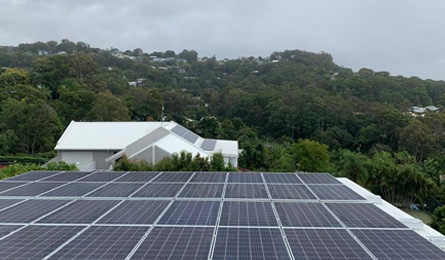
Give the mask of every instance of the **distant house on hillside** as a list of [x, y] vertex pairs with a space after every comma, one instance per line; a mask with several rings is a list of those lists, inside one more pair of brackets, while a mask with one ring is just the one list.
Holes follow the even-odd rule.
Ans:
[[426, 112], [437, 112], [441, 109], [435, 106], [430, 106], [422, 107], [412, 106], [411, 109], [409, 113], [412, 117], [423, 117]]
[[68, 163], [75, 163], [80, 170], [111, 169], [114, 162], [125, 155], [131, 159], [145, 160], [150, 163], [156, 163], [166, 156], [171, 157], [174, 153], [178, 153], [184, 150], [190, 153], [194, 156], [198, 154], [203, 157], [210, 157], [215, 153], [222, 153], [226, 164], [229, 162], [236, 167], [238, 162], [238, 142], [229, 140], [205, 139], [196, 134], [173, 121], [167, 122], [76, 122], [72, 121], [63, 134], [57, 143], [55, 149], [58, 153], [57, 157], [50, 161], [64, 161]]

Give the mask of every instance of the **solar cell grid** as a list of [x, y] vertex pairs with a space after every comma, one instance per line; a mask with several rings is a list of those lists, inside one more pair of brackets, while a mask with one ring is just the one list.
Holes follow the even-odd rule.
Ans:
[[316, 259], [330, 259], [334, 260], [349, 259], [372, 259], [370, 255], [362, 248], [346, 230], [338, 229], [285, 229], [285, 231], [287, 238], [295, 259], [305, 259], [309, 260]]
[[21, 174], [8, 179], [8, 181], [34, 181], [59, 173], [56, 171], [32, 171], [32, 172]]
[[247, 173], [231, 172], [233, 173], [229, 173], [228, 183], [263, 183], [263, 181], [260, 173]]
[[274, 202], [277, 211], [283, 226], [288, 227], [341, 227], [341, 225], [329, 212], [321, 203], [306, 203], [284, 202]]
[[67, 185], [63, 186], [51, 191], [39, 195], [39, 197], [80, 197], [98, 188], [103, 185], [105, 184], [103, 183], [82, 183], [78, 182], [80, 183], [71, 183]]
[[263, 173], [264, 179], [265, 179], [267, 183], [272, 183], [293, 184], [299, 184], [303, 183], [301, 181], [295, 174], [291, 173]]
[[267, 192], [263, 184], [227, 184], [226, 188], [225, 197], [226, 198], [248, 198], [263, 199], [267, 199], [268, 197]]
[[87, 195], [87, 197], [127, 197], [129, 196], [144, 185], [145, 184], [135, 184], [111, 183]]
[[224, 201], [220, 222], [220, 226], [278, 226], [278, 224], [275, 216], [270, 202], [252, 202]]
[[171, 202], [167, 200], [150, 200], [146, 201], [132, 200], [127, 200], [111, 211], [98, 221], [98, 223], [105, 224], [153, 224], [154, 222], [168, 205]]
[[120, 178], [115, 182], [148, 182], [150, 181], [160, 173], [158, 172], [129, 172], [131, 173], [127, 174], [121, 178]]
[[153, 181], [154, 182], [187, 182], [192, 175], [194, 173], [190, 172], [164, 172]]
[[98, 218], [109, 210], [118, 203], [118, 201], [110, 200], [78, 200], [63, 208], [38, 221], [37, 223], [62, 223], [85, 224], [89, 224], [93, 222]]
[[45, 215], [69, 202], [70, 201], [64, 200], [29, 200], [24, 202], [17, 205], [11, 207], [0, 212], [0, 222], [5, 223], [28, 223], [34, 221], [39, 218]]
[[218, 230], [215, 246], [213, 254], [213, 259], [273, 259], [290, 259], [282, 236], [279, 229], [255, 228], [224, 228], [220, 227]]
[[224, 184], [187, 184], [180, 194], [179, 197], [192, 198], [221, 198], [223, 192]]
[[54, 250], [82, 229], [81, 227], [69, 226], [60, 227], [54, 226], [29, 226], [11, 235], [6, 239], [0, 240], [0, 259], [41, 259]]
[[406, 228], [406, 226], [377, 207], [375, 205], [366, 203], [328, 203], [327, 205], [342, 222], [348, 227], [390, 228]]
[[183, 186], [183, 184], [158, 184], [150, 183], [141, 189], [133, 195], [131, 196], [134, 197], [175, 197], [178, 192], [180, 191]]
[[44, 181], [73, 181], [91, 174], [91, 172], [64, 172], [62, 173], [61, 173], [45, 179]]
[[339, 184], [341, 183], [330, 174], [326, 173], [298, 173], [297, 175], [302, 179], [304, 183], [309, 184]]
[[315, 194], [318, 197], [322, 200], [364, 200], [364, 198], [346, 186], [344, 185], [308, 185], [309, 187]]
[[126, 175], [126, 172], [96, 172], [81, 180], [84, 182], [107, 182], [111, 181], [118, 180], [118, 178], [124, 176], [125, 173]]
[[17, 187], [23, 185], [27, 183], [17, 182], [0, 182], [0, 193]]
[[214, 228], [196, 227], [155, 227], [149, 234], [132, 257], [130, 259], [166, 259], [170, 260], [195, 259], [208, 259], [208, 256], [212, 239]]
[[159, 221], [158, 224], [175, 225], [215, 225], [217, 220], [220, 203], [219, 201], [175, 201], [166, 212]]
[[409, 230], [351, 230], [358, 238], [371, 252], [374, 255], [379, 259], [401, 259], [405, 260], [414, 259], [445, 259], [445, 252], [441, 250], [430, 242], [413, 231]]
[[[0, 211], [5, 208], [15, 204], [21, 201], [22, 201], [24, 200], [10, 199], [0, 199]], [[1, 223], [1, 218], [0, 221]]]
[[51, 190], [62, 185], [67, 184], [62, 182], [58, 183], [52, 182], [46, 183], [42, 183], [38, 182], [40, 183], [31, 183], [21, 187], [19, 187], [0, 193], [0, 196], [36, 196], [43, 193]]
[[275, 199], [310, 199], [315, 200], [316, 198], [305, 185], [287, 185], [271, 184], [267, 184], [268, 188], [272, 198]]
[[91, 227], [77, 237], [62, 248], [55, 254], [48, 259], [124, 259], [126, 257], [148, 229], [148, 227], [116, 227]]
[[190, 182], [195, 183], [224, 183], [226, 178], [227, 173], [222, 173], [202, 172], [197, 172], [192, 178], [190, 181]]
[[3, 237], [8, 235], [12, 232], [22, 227], [23, 226], [15, 225], [0, 225], [0, 240]]

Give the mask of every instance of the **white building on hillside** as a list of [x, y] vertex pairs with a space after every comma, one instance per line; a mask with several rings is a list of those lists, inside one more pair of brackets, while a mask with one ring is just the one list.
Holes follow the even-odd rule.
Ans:
[[169, 122], [76, 122], [72, 121], [63, 134], [57, 143], [55, 149], [58, 153], [57, 157], [50, 161], [64, 161], [68, 163], [75, 163], [80, 170], [111, 169], [113, 163], [124, 155], [131, 159], [145, 160], [150, 163], [154, 164], [166, 156], [171, 157], [174, 153], [178, 153], [184, 150], [190, 153], [194, 156], [199, 153], [203, 157], [211, 157], [213, 153], [222, 153], [226, 163], [231, 162], [233, 166], [237, 166], [239, 153], [237, 141], [226, 140], [206, 139], [201, 137], [173, 121]]

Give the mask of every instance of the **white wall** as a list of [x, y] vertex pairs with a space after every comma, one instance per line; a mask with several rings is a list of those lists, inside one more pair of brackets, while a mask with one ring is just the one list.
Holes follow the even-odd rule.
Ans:
[[94, 151], [60, 151], [61, 155], [61, 160], [66, 162], [67, 163], [74, 163], [82, 171], [83, 167], [89, 164], [94, 161], [93, 152]]

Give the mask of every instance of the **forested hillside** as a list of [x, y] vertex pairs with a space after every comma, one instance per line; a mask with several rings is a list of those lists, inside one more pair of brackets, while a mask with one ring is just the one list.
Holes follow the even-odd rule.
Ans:
[[335, 64], [329, 53], [313, 53], [297, 50], [275, 52], [266, 57], [245, 57], [237, 59], [218, 59], [214, 57], [198, 57], [198, 53], [192, 50], [145, 53], [140, 49], [124, 51], [94, 48], [85, 43], [63, 40], [0, 48], [0, 155], [35, 154], [50, 156], [57, 140], [70, 121], [174, 120], [205, 137], [237, 139], [243, 152], [239, 161], [241, 167], [252, 170], [271, 171], [328, 171], [350, 178], [377, 193], [396, 205], [407, 206], [414, 202], [434, 207], [445, 201], [445, 186], [441, 184], [440, 177], [445, 170], [445, 112], [428, 112], [415, 116], [408, 113], [412, 106], [423, 107], [433, 105], [443, 109], [445, 105], [445, 82], [397, 76], [364, 68], [356, 72]]

